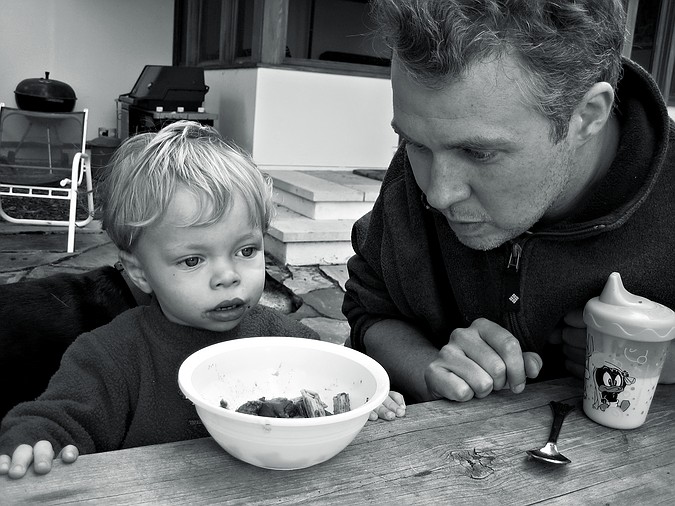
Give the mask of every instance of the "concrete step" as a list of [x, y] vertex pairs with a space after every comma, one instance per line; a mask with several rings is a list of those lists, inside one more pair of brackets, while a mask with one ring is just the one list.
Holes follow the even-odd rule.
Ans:
[[351, 229], [355, 220], [351, 219], [341, 220], [314, 220], [277, 204], [277, 215], [265, 237], [265, 251], [283, 264], [292, 265], [320, 265], [343, 264], [354, 254], [351, 244]]
[[372, 179], [357, 175], [349, 171], [272, 171], [268, 174], [273, 179], [275, 190], [274, 194], [275, 202], [307, 217], [318, 220], [347, 219], [357, 219], [370, 210], [378, 194], [381, 182]]
[[351, 170], [337, 171], [285, 171], [269, 171], [274, 183], [274, 199], [277, 206], [277, 216], [266, 236], [266, 251], [277, 260], [288, 265], [321, 265], [344, 264], [354, 254], [351, 244], [351, 230], [354, 222], [363, 215], [371, 210], [382, 182], [355, 174]]

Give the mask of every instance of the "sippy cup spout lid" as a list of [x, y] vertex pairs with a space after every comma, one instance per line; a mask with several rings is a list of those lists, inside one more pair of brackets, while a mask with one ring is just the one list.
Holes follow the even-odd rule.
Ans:
[[587, 326], [609, 334], [628, 339], [653, 342], [670, 340], [675, 338], [675, 312], [661, 304], [633, 294], [625, 289], [619, 272], [612, 272], [609, 277], [600, 296], [590, 299], [584, 309], [583, 319]]
[[655, 309], [656, 303], [644, 298], [635, 295], [627, 291], [624, 286], [620, 275], [617, 271], [610, 274], [599, 299], [600, 302], [617, 306], [626, 307], [631, 307], [645, 309]]

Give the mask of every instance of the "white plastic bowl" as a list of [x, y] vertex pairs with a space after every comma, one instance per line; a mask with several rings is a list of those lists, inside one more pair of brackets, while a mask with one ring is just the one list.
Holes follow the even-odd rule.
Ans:
[[[211, 436], [232, 456], [259, 467], [284, 470], [305, 468], [328, 460], [344, 449], [365, 425], [371, 411], [382, 403], [388, 395], [390, 384], [388, 375], [381, 365], [366, 355], [343, 346], [324, 342], [292, 337], [255, 337], [219, 343], [200, 350], [188, 357], [180, 367], [178, 381], [182, 393], [194, 403], [198, 414]], [[332, 412], [332, 396], [342, 392], [349, 393], [351, 408], [349, 412], [325, 417], [280, 419], [237, 413], [236, 408], [248, 401], [264, 397], [298, 397], [302, 388], [317, 392]], [[222, 399], [228, 402], [228, 410], [219, 405]]]

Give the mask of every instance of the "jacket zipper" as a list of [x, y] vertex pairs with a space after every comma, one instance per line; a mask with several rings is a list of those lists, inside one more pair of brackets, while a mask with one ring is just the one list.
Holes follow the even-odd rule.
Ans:
[[519, 271], [522, 259], [523, 245], [527, 238], [523, 238], [518, 241], [511, 241], [511, 249], [506, 268], [504, 281], [503, 304], [508, 327], [515, 337], [520, 340], [522, 332], [517, 321], [517, 314], [520, 310], [522, 299], [520, 277]]
[[[523, 249], [525, 242], [534, 237], [564, 237], [574, 235], [581, 231], [553, 232], [540, 231], [534, 232], [528, 231], [524, 235], [510, 242], [511, 249], [505, 271], [502, 305], [504, 312], [505, 322], [508, 328], [514, 336], [522, 342], [523, 334], [518, 319], [518, 314], [520, 310], [522, 301], [520, 270], [523, 260]], [[582, 232], [596, 231], [600, 229], [604, 229], [607, 225], [601, 224], [585, 228]]]
[[504, 293], [505, 295], [505, 306], [508, 312], [518, 312], [520, 308], [521, 299], [519, 271], [523, 248], [521, 243], [514, 240], [511, 244], [511, 250], [506, 268], [505, 285]]

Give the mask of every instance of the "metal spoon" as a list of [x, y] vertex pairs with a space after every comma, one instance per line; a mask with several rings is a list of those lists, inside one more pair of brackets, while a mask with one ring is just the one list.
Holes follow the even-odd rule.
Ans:
[[548, 441], [546, 445], [540, 449], [527, 450], [527, 454], [534, 459], [544, 461], [555, 464], [567, 464], [572, 462], [557, 450], [557, 440], [564, 420], [568, 413], [574, 409], [574, 406], [559, 402], [551, 401], [550, 405], [554, 415], [551, 429]]

